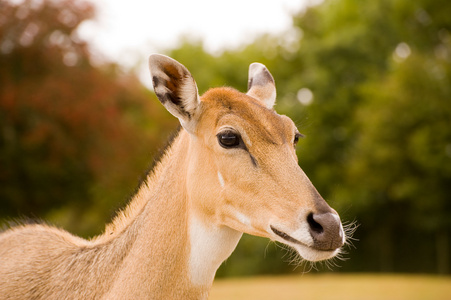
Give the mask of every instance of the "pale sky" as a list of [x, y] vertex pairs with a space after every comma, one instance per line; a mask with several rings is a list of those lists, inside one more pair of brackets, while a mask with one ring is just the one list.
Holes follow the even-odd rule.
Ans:
[[307, 3], [318, 2], [310, 0], [228, 0], [224, 1], [208, 0], [91, 0], [98, 8], [97, 20], [84, 23], [79, 31], [82, 38], [87, 39], [101, 55], [126, 66], [132, 66], [152, 53], [176, 46], [182, 35], [198, 38], [202, 39], [207, 50], [214, 53], [226, 48], [233, 48], [239, 45], [252, 42], [257, 35], [263, 33], [270, 33], [275, 34], [288, 30], [292, 24], [291, 15], [302, 9]]

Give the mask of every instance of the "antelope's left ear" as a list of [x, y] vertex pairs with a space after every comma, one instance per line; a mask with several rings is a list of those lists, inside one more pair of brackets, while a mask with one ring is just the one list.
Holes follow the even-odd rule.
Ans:
[[249, 68], [248, 90], [247, 95], [248, 95], [257, 99], [264, 103], [267, 108], [272, 109], [275, 103], [276, 99], [276, 93], [275, 82], [272, 75], [264, 65], [259, 63], [252, 63]]
[[197, 86], [194, 79], [186, 67], [171, 58], [163, 55], [154, 54], [149, 57], [149, 64], [154, 90], [159, 100], [171, 114], [178, 118], [181, 124], [188, 132], [193, 133], [194, 131], [200, 107], [200, 101]]

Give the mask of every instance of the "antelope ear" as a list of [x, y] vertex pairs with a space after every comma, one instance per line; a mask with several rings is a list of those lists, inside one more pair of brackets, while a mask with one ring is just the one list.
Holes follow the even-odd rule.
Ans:
[[154, 90], [159, 100], [171, 114], [178, 118], [182, 126], [189, 132], [193, 133], [199, 111], [200, 103], [197, 86], [194, 79], [186, 67], [169, 57], [157, 54], [154, 54], [149, 57], [149, 66], [153, 84]]
[[248, 90], [247, 95], [251, 96], [259, 100], [264, 103], [267, 108], [272, 109], [275, 103], [276, 99], [276, 93], [275, 82], [271, 74], [268, 70], [263, 64], [257, 63], [252, 63], [249, 68]]

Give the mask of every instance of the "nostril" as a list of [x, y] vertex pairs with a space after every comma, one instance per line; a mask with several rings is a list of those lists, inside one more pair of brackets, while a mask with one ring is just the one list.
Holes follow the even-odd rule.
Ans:
[[340, 220], [337, 214], [329, 212], [325, 213], [319, 213], [317, 214], [311, 213], [307, 216], [307, 220], [310, 232], [313, 239], [313, 247], [317, 249], [322, 250], [329, 251], [337, 249], [343, 245], [343, 236], [341, 224]]
[[310, 213], [307, 217], [307, 221], [310, 227], [310, 228], [314, 233], [319, 234], [323, 233], [324, 229], [321, 224], [320, 224], [314, 220], [313, 213]]

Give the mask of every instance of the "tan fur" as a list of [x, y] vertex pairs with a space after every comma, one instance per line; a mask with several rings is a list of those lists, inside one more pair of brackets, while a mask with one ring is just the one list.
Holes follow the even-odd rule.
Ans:
[[187, 273], [187, 257], [190, 249], [187, 240], [187, 211], [183, 189], [178, 187], [181, 180], [175, 176], [172, 181], [170, 173], [177, 173], [184, 168], [186, 158], [174, 158], [174, 148], [179, 150], [188, 137], [182, 132], [149, 179], [154, 181], [157, 186], [152, 191], [145, 185], [138, 193], [127, 209], [127, 218], [121, 215], [113, 222], [114, 233], [108, 230], [101, 236], [89, 241], [74, 236], [62, 230], [40, 225], [27, 226], [14, 228], [0, 235], [0, 299], [187, 299], [198, 299], [206, 292], [201, 288], [191, 286]]
[[[0, 235], [0, 299], [206, 299], [217, 268], [231, 254], [243, 232], [268, 238], [289, 244], [308, 259], [315, 260], [330, 258], [338, 253], [338, 249], [319, 249], [314, 243], [308, 229], [307, 214], [325, 211], [335, 213], [323, 200], [298, 165], [293, 141], [297, 130], [290, 118], [276, 114], [264, 99], [271, 99], [274, 89], [265, 87], [266, 78], [273, 84], [271, 76], [262, 77], [256, 70], [255, 75], [260, 85], [258, 92], [269, 90], [259, 98], [258, 93], [244, 94], [230, 88], [218, 88], [207, 91], [200, 99], [195, 98], [197, 88], [188, 71], [176, 62], [161, 56], [153, 57], [154, 73], [161, 77], [154, 78], [154, 85], [158, 85], [160, 101], [174, 113], [188, 130], [183, 129], [127, 207], [106, 228], [105, 233], [89, 241], [74, 236], [63, 230], [41, 225], [22, 226], [10, 229]], [[238, 131], [247, 149], [226, 149], [218, 144], [217, 135], [226, 129]], [[181, 72], [186, 79], [172, 83], [165, 72]], [[273, 226], [300, 241], [293, 244], [275, 231]], [[177, 98], [170, 97], [176, 93], [191, 96], [179, 106]], [[161, 82], [170, 86], [175, 92], [169, 95]]]

